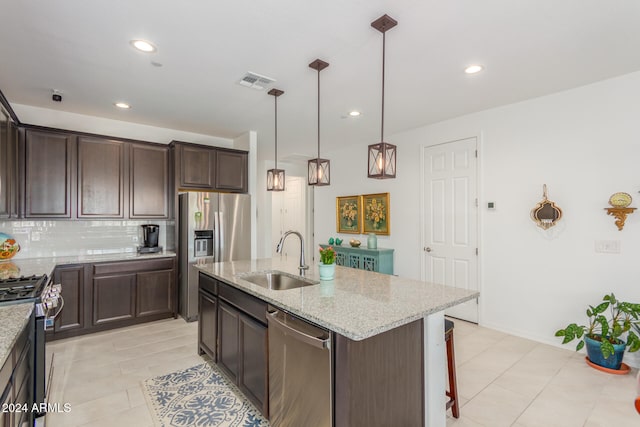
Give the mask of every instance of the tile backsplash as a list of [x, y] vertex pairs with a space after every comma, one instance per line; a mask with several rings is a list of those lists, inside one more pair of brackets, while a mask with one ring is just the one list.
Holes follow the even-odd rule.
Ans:
[[15, 255], [14, 259], [83, 255], [105, 254], [129, 252], [136, 252], [137, 247], [143, 242], [141, 225], [150, 223], [160, 225], [159, 245], [167, 249], [174, 249], [167, 247], [167, 225], [169, 221], [111, 220], [84, 220], [62, 221], [47, 220], [43, 221], [23, 220], [19, 221], [0, 221], [0, 232], [11, 235], [21, 247], [20, 252]]

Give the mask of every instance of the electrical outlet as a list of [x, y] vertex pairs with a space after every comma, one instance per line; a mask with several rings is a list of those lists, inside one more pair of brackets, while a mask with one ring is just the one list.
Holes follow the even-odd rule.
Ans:
[[603, 240], [601, 241], [595, 241], [595, 253], [603, 253], [620, 254], [620, 240]]

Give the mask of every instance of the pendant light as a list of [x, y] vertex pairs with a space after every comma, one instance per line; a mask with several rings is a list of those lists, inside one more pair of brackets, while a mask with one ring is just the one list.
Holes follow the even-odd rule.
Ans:
[[311, 68], [317, 70], [318, 80], [318, 127], [317, 136], [318, 154], [317, 158], [308, 161], [308, 184], [318, 186], [330, 185], [330, 160], [320, 158], [320, 71], [329, 66], [330, 64], [319, 59], [317, 59], [308, 65]]
[[275, 159], [275, 164], [274, 168], [267, 171], [267, 191], [285, 191], [285, 171], [277, 168], [277, 100], [280, 95], [284, 94], [284, 91], [274, 88], [269, 91], [268, 94], [274, 96], [275, 112]]
[[382, 80], [381, 141], [380, 143], [374, 144], [368, 146], [368, 177], [379, 179], [396, 178], [396, 146], [388, 143], [384, 142], [384, 101], [385, 79], [385, 39], [386, 31], [396, 26], [397, 22], [386, 14], [371, 23], [371, 26], [379, 31], [383, 34], [382, 67]]

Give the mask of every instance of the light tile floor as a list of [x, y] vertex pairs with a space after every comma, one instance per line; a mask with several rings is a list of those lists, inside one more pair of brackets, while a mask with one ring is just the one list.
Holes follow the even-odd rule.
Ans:
[[[503, 426], [526, 427], [610, 427], [640, 426], [640, 417], [632, 407], [635, 396], [635, 371], [625, 376], [604, 374], [586, 366], [584, 355], [519, 338], [464, 322], [455, 321], [455, 344], [462, 418], [456, 420], [449, 415], [447, 427], [496, 427]], [[47, 414], [46, 427], [106, 426], [135, 427], [153, 426], [153, 420], [141, 388], [142, 380], [202, 363], [203, 359], [197, 355], [197, 324], [172, 319], [54, 342], [47, 344], [48, 355], [54, 354], [54, 374], [49, 402], [71, 405], [71, 412]]]

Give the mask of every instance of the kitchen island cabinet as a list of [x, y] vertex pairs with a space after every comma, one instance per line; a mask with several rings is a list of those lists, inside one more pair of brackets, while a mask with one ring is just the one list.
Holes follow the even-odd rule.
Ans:
[[250, 273], [278, 271], [297, 276], [297, 264], [276, 258], [270, 259], [200, 264], [196, 266], [200, 271], [227, 286], [254, 297], [267, 304], [334, 332], [333, 413], [335, 426], [366, 425], [372, 427], [393, 425], [430, 426], [444, 426], [446, 422], [445, 389], [446, 385], [446, 363], [444, 344], [444, 309], [477, 297], [479, 293], [471, 291], [337, 266], [334, 280], [320, 282], [317, 267], [313, 266], [306, 273], [306, 279], [315, 280], [319, 284], [286, 290], [272, 290], [243, 280]]
[[198, 348], [200, 354], [209, 354], [220, 368], [245, 395], [262, 413], [266, 418], [268, 415], [268, 351], [266, 318], [267, 304], [262, 301], [235, 288], [226, 283], [218, 281], [204, 274], [199, 274], [199, 329]]
[[217, 323], [218, 309], [217, 286], [217, 281], [205, 275], [200, 275], [199, 280], [199, 296], [198, 311], [199, 315], [198, 330], [198, 354], [207, 354], [215, 363], [217, 360]]

